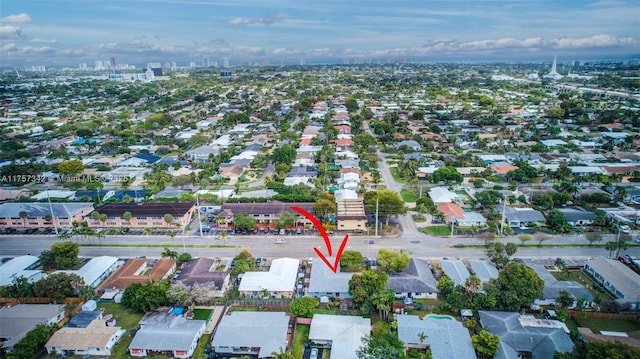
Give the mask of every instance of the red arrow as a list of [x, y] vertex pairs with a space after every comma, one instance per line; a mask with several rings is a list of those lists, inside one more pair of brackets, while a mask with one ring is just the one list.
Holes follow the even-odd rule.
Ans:
[[[328, 250], [328, 256], [331, 257], [332, 255], [332, 247], [331, 242], [326, 232], [319, 221], [311, 214], [305, 210], [299, 207], [295, 206], [291, 206], [290, 208], [304, 216], [312, 222], [320, 232], [324, 240], [326, 246]], [[314, 247], [314, 250], [327, 266], [335, 273], [337, 272], [338, 265], [342, 254], [346, 246], [348, 239], [348, 233], [342, 241], [336, 256], [332, 265], [328, 259], [318, 248]]]

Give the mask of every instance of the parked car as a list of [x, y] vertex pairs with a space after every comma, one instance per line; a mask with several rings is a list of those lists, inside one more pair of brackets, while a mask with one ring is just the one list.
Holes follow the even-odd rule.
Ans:
[[313, 359], [317, 359], [318, 357], [318, 349], [316, 348], [312, 348], [310, 353], [310, 357], [308, 358]]
[[630, 233], [630, 227], [627, 225], [620, 225], [619, 228], [621, 232], [626, 234]]
[[625, 256], [621, 256], [623, 255], [619, 256], [618, 257], [617, 259], [626, 265], [632, 264], [631, 263], [631, 261]]

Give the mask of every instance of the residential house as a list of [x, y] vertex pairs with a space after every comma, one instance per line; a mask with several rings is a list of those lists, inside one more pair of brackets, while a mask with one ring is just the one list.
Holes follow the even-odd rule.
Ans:
[[472, 272], [475, 275], [480, 279], [483, 284], [487, 282], [491, 279], [496, 279], [498, 276], [498, 271], [491, 261], [487, 260], [483, 260], [469, 259], [468, 262]]
[[129, 354], [134, 357], [158, 356], [162, 356], [178, 358], [191, 358], [193, 355], [199, 340], [205, 330], [206, 324], [206, 320], [194, 320], [188, 319], [165, 310], [147, 313], [140, 322], [140, 328], [136, 333], [129, 347]]
[[405, 146], [411, 149], [416, 152], [419, 152], [422, 148], [422, 146], [417, 141], [413, 140], [405, 140], [398, 142], [395, 147], [398, 148]]
[[569, 336], [569, 331], [565, 325], [559, 321], [543, 319], [537, 319], [529, 315], [524, 315], [514, 312], [507, 312], [487, 311], [479, 310], [480, 325], [486, 330], [500, 337], [500, 344], [498, 353], [494, 355], [494, 359], [513, 359], [525, 357], [532, 358], [552, 358], [556, 352], [566, 353], [573, 351], [574, 345]]
[[312, 319], [309, 334], [309, 340], [322, 346], [326, 346], [331, 348], [331, 352], [330, 359], [358, 359], [357, 352], [362, 345], [362, 339], [371, 333], [371, 319], [355, 316], [315, 314]]
[[504, 213], [504, 218], [505, 222], [511, 227], [524, 227], [532, 225], [536, 225], [540, 226], [545, 224], [546, 220], [542, 213], [532, 208], [526, 207], [511, 207], [507, 206], [503, 209], [503, 205], [497, 205], [495, 209], [499, 213]]
[[289, 345], [287, 338], [290, 319], [285, 312], [234, 312], [223, 316], [213, 336], [211, 344], [216, 353], [232, 355], [236, 356], [247, 355], [253, 356], [259, 358], [271, 358], [274, 352], [278, 352], [282, 349], [286, 349]]
[[175, 269], [176, 262], [169, 258], [163, 258], [150, 260], [143, 258], [131, 258], [106, 280], [97, 287], [98, 296], [105, 292], [118, 291], [124, 291], [130, 285], [135, 283], [144, 284], [150, 280], [159, 280], [167, 278], [172, 274]]
[[547, 305], [556, 304], [556, 300], [562, 291], [567, 291], [574, 299], [583, 298], [589, 301], [593, 299], [589, 291], [580, 283], [573, 281], [562, 281], [557, 279], [547, 270], [546, 266], [555, 264], [543, 261], [542, 259], [517, 259], [533, 269], [544, 282], [543, 293], [541, 298], [536, 299], [535, 304], [542, 305]]
[[593, 224], [596, 214], [595, 213], [585, 209], [586, 208], [575, 206], [577, 207], [569, 207], [557, 209], [562, 212], [567, 220], [568, 224], [572, 226], [572, 227], [589, 225]]
[[240, 295], [244, 297], [255, 298], [267, 297], [274, 298], [292, 298], [295, 291], [296, 281], [299, 265], [299, 260], [290, 258], [279, 258], [272, 261], [268, 272], [258, 271], [247, 272], [243, 275], [238, 288]]
[[216, 144], [210, 144], [208, 145], [204, 145], [194, 149], [189, 150], [185, 153], [185, 157], [186, 157], [193, 161], [206, 161], [210, 159], [210, 157], [214, 157], [220, 154], [221, 147]]
[[[48, 354], [60, 354], [64, 356], [71, 355], [94, 356], [110, 356], [113, 348], [127, 331], [120, 327], [108, 324], [109, 322], [102, 318], [102, 312], [96, 311], [89, 312], [81, 311], [66, 325], [62, 328], [56, 331], [46, 343], [45, 348]], [[80, 316], [89, 320], [77, 320]]]
[[343, 199], [335, 202], [337, 208], [336, 212], [337, 230], [344, 231], [348, 231], [363, 232], [367, 230], [367, 217], [365, 212], [364, 203], [362, 198], [358, 198], [354, 199]]
[[396, 298], [401, 298], [424, 299], [422, 298], [436, 299], [439, 292], [436, 281], [430, 268], [429, 264], [426, 260], [420, 259], [412, 258], [407, 268], [400, 272], [390, 272], [388, 276], [388, 288], [394, 291]]
[[455, 193], [450, 191], [445, 187], [433, 187], [429, 189], [428, 194], [435, 204], [442, 203], [450, 203], [454, 201], [458, 200], [458, 195]]
[[[107, 215], [107, 221], [92, 220], [89, 213], [85, 218], [92, 227], [106, 227], [115, 228], [119, 227], [136, 228], [174, 228], [178, 225], [184, 227], [189, 223], [195, 212], [195, 204], [188, 202], [159, 202], [155, 203], [108, 203], [101, 206], [96, 209], [98, 213]], [[171, 223], [167, 223], [164, 218], [167, 213], [174, 219]], [[123, 218], [124, 214], [128, 212], [131, 214], [131, 219], [127, 219]]]
[[436, 207], [441, 212], [444, 214], [446, 223], [449, 224], [453, 223], [454, 224], [463, 227], [479, 226], [482, 227], [486, 224], [486, 219], [480, 214], [476, 212], [468, 212], [464, 211], [461, 207], [454, 203], [438, 203]]
[[79, 276], [84, 280], [84, 284], [96, 288], [120, 266], [124, 263], [118, 259], [119, 258], [108, 256], [93, 257], [80, 268], [76, 270], [59, 270], [54, 273], [62, 273], [75, 274]]
[[453, 281], [455, 285], [460, 285], [464, 286], [467, 278], [471, 275], [470, 274], [467, 268], [461, 260], [442, 260], [440, 263], [443, 270], [446, 275]]
[[39, 257], [28, 255], [24, 255], [13, 258], [0, 265], [0, 286], [5, 286], [12, 285], [15, 279], [22, 277], [27, 279], [28, 282], [32, 283], [40, 279], [45, 277], [46, 273], [41, 270], [35, 268], [39, 265]]
[[598, 258], [588, 261], [585, 266], [585, 271], [591, 275], [595, 280], [606, 288], [614, 297], [617, 302], [630, 309], [635, 310], [640, 308], [640, 276], [634, 271], [621, 262], [613, 259]]
[[214, 293], [215, 296], [220, 297], [224, 296], [229, 287], [230, 273], [227, 271], [219, 271], [217, 268], [221, 262], [208, 258], [201, 257], [192, 259], [185, 264], [175, 281], [189, 288], [204, 288]]
[[0, 188], [0, 202], [18, 200], [23, 197], [29, 197], [32, 192], [28, 189], [23, 187], [21, 188]]
[[[9, 203], [0, 204], [0, 227], [5, 228], [52, 228], [57, 227], [58, 229], [65, 228], [71, 228], [74, 221], [79, 223], [83, 221], [84, 216], [93, 211], [93, 203], [79, 202], [54, 202], [50, 204], [45, 202], [13, 202]], [[20, 215], [26, 213], [26, 217]]]
[[315, 298], [351, 298], [351, 294], [349, 292], [349, 282], [354, 273], [348, 272], [341, 272], [339, 265], [336, 273], [334, 272], [318, 258], [314, 258], [314, 263], [311, 267], [311, 271], [308, 290], [308, 295]]
[[6, 308], [0, 310], [0, 344], [6, 351], [10, 351], [19, 341], [25, 337], [27, 333], [35, 328], [39, 324], [55, 325], [64, 319], [65, 313], [65, 304], [18, 304], [14, 306]]
[[428, 315], [426, 319], [422, 319], [415, 315], [397, 315], [398, 339], [404, 343], [407, 348], [424, 349], [429, 348], [432, 358], [461, 359], [475, 359], [476, 356], [469, 332], [461, 323], [455, 320], [431, 320]]

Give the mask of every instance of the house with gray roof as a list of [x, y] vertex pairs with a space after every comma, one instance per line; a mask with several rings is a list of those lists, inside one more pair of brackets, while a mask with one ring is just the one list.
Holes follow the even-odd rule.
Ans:
[[158, 356], [168, 356], [178, 358], [188, 358], [192, 357], [198, 342], [204, 331], [206, 324], [206, 320], [194, 320], [188, 319], [170, 312], [162, 311], [148, 313], [143, 317], [144, 323], [136, 333], [131, 343], [128, 348], [131, 356], [135, 357]]
[[467, 261], [468, 262], [472, 272], [480, 279], [483, 284], [487, 282], [491, 279], [498, 278], [498, 271], [491, 261], [487, 260], [478, 260], [472, 259]]
[[388, 287], [394, 291], [397, 298], [427, 298], [436, 299], [439, 292], [437, 288], [437, 283], [426, 260], [412, 258], [407, 268], [401, 272], [393, 273], [389, 273], [388, 280]]
[[27, 255], [16, 257], [11, 259], [0, 266], [0, 286], [5, 286], [13, 284], [14, 279], [21, 277], [25, 278], [32, 283], [44, 277], [45, 273], [41, 270], [35, 269], [39, 262], [39, 258], [35, 256]]
[[232, 354], [236, 356], [244, 355], [257, 356], [257, 358], [267, 358], [271, 357], [273, 352], [277, 352], [281, 349], [287, 349], [287, 334], [290, 318], [283, 312], [232, 312], [231, 314], [223, 316], [216, 330], [211, 343], [214, 348], [216, 353], [227, 354]]
[[500, 344], [499, 351], [493, 359], [518, 359], [524, 356], [532, 358], [553, 358], [555, 352], [571, 352], [575, 346], [569, 336], [569, 331], [563, 323], [554, 320], [536, 319], [532, 316], [524, 315], [514, 312], [483, 311], [479, 311], [481, 326], [486, 330], [500, 337]]
[[574, 227], [578, 226], [591, 225], [596, 217], [595, 213], [582, 207], [577, 206], [573, 207], [569, 207], [557, 209], [563, 213], [569, 224]]
[[461, 323], [455, 320], [437, 320], [421, 319], [415, 315], [397, 315], [398, 332], [398, 339], [405, 343], [406, 348], [424, 349], [428, 347], [430, 350], [433, 358], [462, 359], [475, 359], [476, 355], [474, 350], [469, 332]]
[[348, 272], [340, 272], [340, 265], [335, 273], [324, 264], [319, 258], [315, 258], [311, 267], [311, 272], [308, 290], [308, 295], [315, 298], [329, 297], [342, 298], [351, 298], [349, 291], [349, 282], [354, 273]]
[[65, 304], [18, 304], [14, 306], [0, 310], [0, 342], [3, 348], [9, 351], [23, 338], [25, 337], [27, 333], [35, 328], [37, 324], [56, 324], [63, 320], [65, 315]]
[[544, 225], [546, 222], [544, 215], [540, 212], [532, 208], [526, 207], [511, 207], [507, 206], [503, 209], [503, 205], [497, 205], [495, 209], [498, 213], [504, 213], [504, 218], [505, 222], [511, 227], [525, 227], [529, 225]]
[[470, 275], [469, 271], [463, 262], [459, 260], [443, 260], [440, 262], [443, 270], [446, 275], [453, 281], [455, 285], [460, 285], [464, 286], [466, 280]]
[[596, 281], [602, 285], [615, 297], [617, 302], [633, 310], [640, 308], [640, 275], [639, 275], [620, 261], [612, 259], [599, 258], [588, 261], [585, 266], [585, 271], [589, 273]]
[[591, 301], [593, 298], [589, 291], [584, 286], [577, 282], [573, 281], [562, 281], [555, 278], [547, 269], [543, 260], [527, 258], [525, 259], [517, 259], [533, 269], [544, 283], [542, 298], [538, 298], [535, 303], [543, 305], [555, 304], [555, 300], [559, 295], [561, 291], [567, 291], [570, 295], [576, 299], [581, 298]]
[[356, 351], [362, 346], [362, 339], [371, 332], [371, 319], [357, 316], [315, 314], [312, 320], [309, 333], [309, 340], [321, 345], [325, 345], [331, 347], [331, 352], [330, 359], [357, 359]]

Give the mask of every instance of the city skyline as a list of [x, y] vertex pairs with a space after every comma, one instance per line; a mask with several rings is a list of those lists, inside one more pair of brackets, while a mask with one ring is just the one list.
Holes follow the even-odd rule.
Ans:
[[235, 64], [246, 61], [276, 64], [280, 61], [313, 63], [319, 60], [335, 59], [339, 63], [345, 58], [383, 60], [394, 58], [420, 59], [424, 61], [507, 61], [548, 60], [557, 54], [560, 59], [601, 59], [639, 56], [640, 52], [640, 6], [631, 1], [432, 1], [386, 1], [349, 2], [262, 1], [142, 0], [99, 2], [49, 0], [45, 1], [4, 1], [0, 14], [0, 67], [39, 65], [56, 66], [72, 66], [117, 57], [119, 62], [140, 65], [145, 63], [174, 61], [183, 66], [208, 58], [212, 64], [228, 57]]

